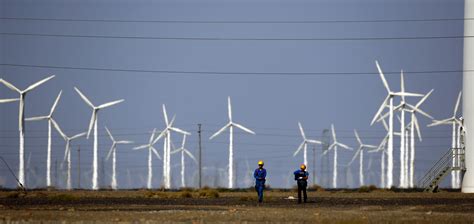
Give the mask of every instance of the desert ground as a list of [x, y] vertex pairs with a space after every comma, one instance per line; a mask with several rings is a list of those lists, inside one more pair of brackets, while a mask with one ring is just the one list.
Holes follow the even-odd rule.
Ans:
[[132, 223], [171, 223], [175, 222], [188, 223], [263, 223], [275, 222], [286, 223], [474, 223], [474, 194], [464, 194], [457, 192], [424, 193], [418, 192], [398, 192], [382, 190], [375, 190], [365, 193], [357, 191], [342, 190], [336, 191], [308, 191], [309, 202], [305, 204], [298, 204], [292, 197], [297, 197], [297, 193], [292, 190], [273, 190], [265, 192], [265, 202], [261, 205], [256, 204], [256, 193], [251, 191], [232, 191], [205, 189], [200, 191], [191, 189], [171, 192], [158, 190], [154, 191], [145, 190], [115, 191], [87, 191], [83, 190], [67, 191], [47, 190], [41, 191], [37, 190], [24, 193], [20, 191], [0, 191], [0, 223], [55, 223], [59, 222], [68, 223], [113, 222]]

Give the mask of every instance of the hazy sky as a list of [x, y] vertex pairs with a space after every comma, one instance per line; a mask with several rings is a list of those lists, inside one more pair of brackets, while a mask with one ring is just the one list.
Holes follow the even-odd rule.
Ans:
[[[40, 1], [0, 0], [1, 33], [0, 38], [1, 77], [22, 88], [50, 74], [57, 77], [27, 95], [26, 117], [46, 114], [59, 91], [63, 90], [63, 96], [54, 117], [69, 135], [84, 131], [89, 123], [91, 110], [72, 89], [76, 85], [96, 104], [123, 98], [126, 102], [100, 112], [100, 156], [104, 158], [111, 144], [103, 128], [106, 124], [118, 138], [135, 141], [135, 145], [118, 147], [119, 187], [138, 188], [146, 185], [146, 151], [130, 151], [133, 146], [146, 143], [153, 128], [164, 128], [161, 104], [166, 104], [170, 114], [176, 114], [176, 126], [194, 133], [188, 140], [188, 148], [197, 155], [197, 123], [203, 124], [203, 164], [206, 168], [204, 185], [225, 185], [227, 178], [223, 172], [217, 180], [219, 169], [226, 170], [228, 154], [228, 133], [210, 141], [208, 137], [227, 122], [226, 96], [232, 96], [234, 119], [258, 133], [253, 136], [237, 132], [235, 136], [235, 157], [237, 165], [238, 187], [248, 186], [246, 161], [253, 170], [259, 158], [265, 160], [271, 186], [288, 187], [294, 184], [289, 177], [304, 159], [302, 155], [291, 157], [301, 141], [296, 122], [301, 121], [309, 137], [321, 139], [322, 131], [334, 123], [341, 142], [357, 147], [352, 129], [358, 129], [365, 143], [378, 144], [385, 134], [380, 125], [370, 126], [370, 120], [387, 94], [376, 72], [374, 60], [379, 60], [382, 66], [393, 89], [399, 90], [399, 70], [405, 70], [407, 91], [425, 93], [432, 89], [436, 90], [422, 108], [439, 119], [451, 116], [456, 97], [461, 88], [461, 72], [445, 73], [436, 71], [462, 71], [462, 38], [433, 39], [341, 40], [234, 40], [240, 38], [292, 39], [311, 38], [330, 38], [463, 36], [463, 20], [409, 22], [257, 23], [159, 23], [146, 21], [340, 21], [463, 18], [463, 0], [361, 0], [279, 1], [209, 0], [205, 1], [163, 0]], [[450, 146], [450, 127], [425, 128], [430, 120], [420, 117], [424, 142], [417, 143], [416, 178], [420, 178]], [[26, 125], [26, 159], [31, 152], [28, 186], [45, 186], [46, 140], [47, 122], [33, 122]], [[0, 105], [0, 151], [16, 172], [18, 162], [17, 103]], [[81, 186], [90, 187], [90, 171], [92, 159], [92, 139], [75, 142], [74, 147], [81, 146]], [[331, 163], [321, 159], [321, 147], [317, 146], [317, 182], [328, 186]], [[84, 36], [147, 37], [206, 37], [235, 38], [231, 40], [136, 39], [128, 38], [89, 38]], [[375, 154], [365, 183], [379, 184], [379, 154]], [[54, 131], [53, 160], [57, 160], [59, 172], [65, 144]], [[355, 187], [358, 183], [358, 164], [351, 167], [352, 180], [347, 183], [341, 167], [339, 185]], [[0, 167], [0, 185], [12, 187], [16, 184], [3, 163]], [[30, 18], [143, 21], [132, 22], [21, 20], [10, 18]], [[154, 159], [154, 186], [159, 187], [161, 182], [162, 162]], [[188, 161], [188, 183], [196, 184], [196, 165]], [[77, 152], [73, 151], [73, 186], [77, 186]], [[340, 165], [348, 163], [353, 153], [340, 150]], [[0, 86], [0, 98], [16, 96], [8, 89]], [[174, 167], [172, 179], [175, 187], [179, 182], [179, 167]], [[398, 183], [398, 150], [395, 150], [395, 184]], [[77, 35], [82, 37], [14, 35], [19, 34]], [[190, 72], [192, 73], [141, 72], [129, 70]], [[109, 161], [104, 164], [106, 176], [112, 166]], [[64, 186], [63, 175], [58, 173], [58, 185]], [[179, 165], [179, 155], [171, 157], [173, 164]], [[172, 138], [177, 146], [182, 137], [176, 135]], [[102, 185], [108, 185], [110, 180], [107, 175]], [[408, 73], [417, 71], [434, 71], [430, 73]], [[156, 146], [162, 154], [162, 142]], [[305, 75], [295, 73], [314, 73]]]

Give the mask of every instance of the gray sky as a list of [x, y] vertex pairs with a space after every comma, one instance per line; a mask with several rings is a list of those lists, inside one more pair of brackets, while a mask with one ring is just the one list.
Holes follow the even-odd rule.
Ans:
[[[204, 166], [208, 167], [204, 184], [214, 185], [216, 168], [226, 168], [228, 155], [227, 134], [210, 141], [209, 136], [227, 122], [226, 97], [232, 96], [234, 119], [256, 131], [256, 137], [236, 132], [235, 155], [238, 173], [238, 185], [243, 187], [247, 159], [252, 170], [259, 159], [265, 160], [269, 174], [269, 185], [277, 187], [287, 187], [293, 184], [287, 177], [303, 160], [302, 153], [293, 159], [292, 154], [301, 141], [296, 122], [301, 121], [309, 136], [320, 139], [323, 130], [335, 124], [340, 141], [356, 147], [353, 129], [358, 129], [364, 141], [370, 144], [378, 144], [385, 134], [380, 125], [369, 126], [371, 119], [386, 94], [373, 60], [379, 60], [384, 71], [396, 73], [387, 75], [391, 87], [399, 90], [399, 71], [462, 71], [462, 39], [366, 40], [301, 41], [295, 40], [225, 40], [221, 41], [133, 39], [0, 35], [1, 76], [22, 89], [50, 73], [57, 77], [28, 95], [26, 114], [32, 116], [46, 114], [61, 88], [65, 92], [54, 117], [69, 135], [86, 130], [91, 111], [72, 89], [76, 85], [97, 104], [120, 98], [126, 99], [125, 103], [103, 111], [100, 116], [100, 156], [105, 157], [111, 143], [103, 130], [105, 124], [119, 137], [141, 144], [146, 142], [152, 128], [163, 128], [161, 105], [166, 104], [170, 114], [177, 114], [176, 126], [193, 132], [187, 146], [193, 153], [197, 152], [197, 123], [203, 123]], [[1, 18], [40, 18], [118, 20], [213, 21], [276, 21], [379, 20], [463, 18], [463, 0], [398, 0], [264, 1], [209, 0], [205, 1], [125, 1], [66, 1], [48, 0], [44, 1], [0, 0]], [[198, 24], [138, 22], [130, 23], [7, 20], [1, 19], [1, 33], [166, 37], [277, 38], [336, 38], [463, 36], [463, 21], [351, 23], [344, 22], [295, 24], [217, 23]], [[422, 108], [440, 120], [451, 115], [457, 93], [461, 90], [461, 73], [433, 73], [424, 74], [406, 74], [407, 91], [425, 93], [434, 88], [435, 92]], [[417, 144], [416, 178], [420, 178], [450, 146], [450, 127], [425, 128], [428, 120], [421, 118], [424, 141]], [[46, 122], [27, 123], [26, 158], [31, 151], [30, 174], [30, 186], [44, 186], [46, 154]], [[147, 151], [131, 151], [131, 145], [118, 148], [119, 186], [137, 188], [145, 185]], [[17, 103], [0, 105], [0, 151], [16, 171], [18, 160]], [[92, 141], [81, 140], [76, 143], [81, 146], [82, 186], [90, 187], [90, 166], [92, 159]], [[200, 74], [154, 73], [15, 66], [11, 65], [28, 65], [79, 68], [100, 68], [122, 70], [146, 70], [204, 72]], [[317, 147], [318, 183], [325, 185], [330, 168]], [[54, 131], [53, 158], [61, 162], [64, 151], [64, 143]], [[379, 156], [373, 156], [372, 173], [366, 175], [366, 183], [379, 183]], [[14, 180], [2, 163], [0, 167], [0, 185], [14, 187]], [[161, 180], [161, 161], [155, 160], [154, 186], [159, 187]], [[352, 156], [352, 152], [340, 151], [340, 164], [346, 164]], [[0, 86], [0, 98], [15, 97], [14, 92]], [[188, 183], [196, 184], [192, 179], [196, 167], [188, 161]], [[353, 183], [347, 183], [353, 187], [358, 183], [358, 167], [355, 163], [352, 169]], [[173, 184], [177, 186], [179, 169], [173, 171]], [[339, 184], [343, 188], [346, 184], [341, 168]], [[395, 185], [398, 179], [398, 160], [395, 160]], [[73, 153], [73, 170], [77, 168], [77, 155]], [[290, 73], [282, 75], [265, 75], [260, 73]], [[111, 166], [108, 161], [105, 165], [107, 174]], [[242, 73], [248, 74], [219, 74], [219, 72]], [[175, 136], [174, 141], [178, 145], [181, 137]], [[310, 75], [298, 75], [294, 73], [319, 73]], [[72, 185], [77, 186], [75, 171]], [[358, 74], [332, 74], [328, 73], [362, 73]], [[178, 165], [178, 155], [172, 161]], [[127, 178], [127, 168], [132, 174]]]

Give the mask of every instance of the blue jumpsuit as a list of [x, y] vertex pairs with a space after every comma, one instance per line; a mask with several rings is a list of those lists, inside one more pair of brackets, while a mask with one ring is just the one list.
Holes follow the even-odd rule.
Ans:
[[256, 181], [255, 184], [255, 188], [258, 194], [258, 200], [260, 203], [263, 202], [263, 192], [265, 187], [266, 175], [266, 170], [263, 168], [257, 168], [254, 172], [254, 177]]
[[298, 203], [301, 203], [302, 199], [302, 195], [301, 195], [303, 192], [304, 201], [306, 204], [307, 200], [307, 194], [306, 190], [307, 186], [307, 180], [304, 178], [309, 176], [309, 173], [305, 171], [300, 169], [301, 170], [297, 170], [294, 172], [295, 180], [297, 181], [298, 191]]

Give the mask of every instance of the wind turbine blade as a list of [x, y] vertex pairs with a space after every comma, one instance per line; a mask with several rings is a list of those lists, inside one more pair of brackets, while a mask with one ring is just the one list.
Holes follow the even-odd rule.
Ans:
[[388, 125], [385, 119], [382, 119], [382, 123], [383, 125], [385, 130], [388, 131], [389, 129]]
[[131, 141], [117, 141], [116, 144], [132, 144], [135, 142]]
[[24, 90], [24, 92], [28, 92], [39, 86], [44, 83], [55, 77], [55, 75], [51, 75], [53, 76], [50, 76], [33, 84], [28, 87], [28, 88]]
[[388, 93], [392, 92], [391, 91], [389, 86], [387, 80], [386, 80], [382, 70], [378, 62], [379, 61], [374, 61], [376, 62], [376, 66], [380, 76], [385, 87]]
[[[401, 92], [405, 92], [404, 76], [403, 70], [401, 70]], [[405, 102], [405, 96], [400, 97], [402, 98], [402, 102]]]
[[63, 159], [63, 161], [66, 161], [67, 160], [67, 156], [69, 152], [69, 150], [70, 150], [68, 145], [67, 144], [65, 151]]
[[184, 151], [197, 165], [198, 163], [198, 162], [196, 158], [195, 159], [194, 155], [191, 155], [193, 154], [186, 149], [184, 149]]
[[306, 139], [306, 142], [314, 144], [320, 144], [321, 146], [322, 142], [321, 141], [309, 139]]
[[416, 129], [417, 133], [420, 143], [422, 140], [421, 133], [419, 124], [417, 119], [415, 115], [414, 117], [414, 121], [413, 119], [414, 124], [412, 128], [416, 128], [415, 131]]
[[87, 139], [88, 139], [93, 128], [95, 121], [96, 121], [97, 111], [94, 109], [92, 113], [91, 118], [89, 125], [89, 128], [87, 134]]
[[442, 120], [435, 121], [437, 120], [433, 121], [433, 123], [426, 126], [430, 127], [442, 125], [445, 125], [452, 124], [453, 118], [450, 118]]
[[0, 80], [1, 84], [2, 83], [8, 88], [12, 90], [18, 92], [16, 93], [21, 93], [21, 91], [16, 87], [10, 83], [5, 80], [1, 79]]
[[149, 142], [150, 145], [153, 145], [155, 133], [156, 133], [156, 128], [154, 128], [150, 137]]
[[51, 118], [51, 121], [53, 125], [58, 132], [63, 138], [63, 139], [67, 141], [67, 137], [63, 131], [62, 131], [60, 127], [53, 118], [52, 120]]
[[362, 145], [363, 148], [370, 149], [377, 149], [378, 147], [379, 146], [369, 145], [364, 145], [366, 144]]
[[223, 127], [218, 131], [212, 135], [209, 139], [211, 140], [220, 134], [232, 124], [230, 123], [228, 124]]
[[299, 146], [295, 152], [294, 151], [293, 157], [294, 157], [300, 152], [303, 147], [305, 143], [305, 141], [303, 141]]
[[390, 111], [386, 113], [379, 117], [376, 121], [376, 122], [380, 122], [381, 121], [386, 119], [384, 118], [386, 118], [390, 115]]
[[231, 99], [229, 95], [228, 98], [228, 115], [229, 121], [232, 121], [232, 112]]
[[36, 117], [26, 118], [25, 121], [36, 121], [45, 120], [49, 119], [49, 116], [40, 116]]
[[169, 125], [168, 117], [165, 104], [162, 105], [163, 114], [165, 121], [166, 126], [170, 126]]
[[354, 133], [356, 137], [357, 142], [361, 145], [362, 145], [362, 142], [357, 131], [354, 129]]
[[337, 143], [337, 145], [345, 149], [353, 151], [352, 150], [354, 149], [346, 145], [341, 143]]
[[152, 145], [156, 144], [159, 140], [165, 136], [167, 132], [167, 129], [163, 130], [160, 134], [152, 143]]
[[418, 108], [416, 111], [417, 112], [426, 117], [430, 119], [434, 119], [434, 117], [433, 117], [429, 114], [422, 110]]
[[138, 150], [142, 149], [147, 148], [150, 146], [148, 145], [140, 145], [142, 146], [135, 147], [131, 150]]
[[170, 154], [174, 154], [179, 152], [184, 149], [180, 148], [178, 149], [176, 149], [170, 152]]
[[300, 122], [298, 122], [299, 129], [301, 134], [304, 140], [305, 138], [306, 140], [306, 137], [302, 126]]
[[119, 99], [121, 100], [118, 100], [106, 103], [101, 105], [96, 108], [101, 109], [102, 109], [113, 106], [114, 105], [118, 104], [125, 101], [124, 99]]
[[61, 90], [58, 95], [50, 111], [50, 114], [49, 114], [51, 117], [54, 112], [58, 104], [62, 94], [62, 90]]
[[76, 87], [74, 87], [75, 90], [83, 100], [85, 103], [86, 101], [86, 105], [87, 103], [90, 107], [95, 108], [95, 107], [89, 99]]
[[110, 149], [109, 150], [109, 151], [106, 157], [106, 161], [108, 161], [114, 149], [115, 143], [113, 143]]
[[460, 91], [458, 95], [458, 96], [454, 110], [453, 117], [456, 117], [457, 116], [457, 112], [459, 108], [462, 95], [462, 91]]
[[153, 153], [153, 155], [154, 153], [156, 157], [160, 160], [162, 160], [162, 159], [157, 150], [152, 146], [151, 145], [151, 149]]
[[112, 135], [108, 128], [106, 127], [105, 126], [106, 131], [108, 134], [108, 135], [112, 142], [115, 142], [115, 140]]
[[15, 98], [11, 99], [0, 99], [0, 103], [6, 103], [19, 101], [19, 98]]
[[349, 167], [355, 160], [359, 154], [362, 148], [360, 147], [355, 153], [351, 160], [348, 164]]
[[188, 132], [180, 129], [179, 128], [171, 127], [169, 129], [175, 132], [185, 135], [190, 135], [192, 134]]
[[181, 147], [181, 148], [185, 149], [184, 148], [186, 141], [186, 135], [183, 135]]
[[382, 112], [385, 108], [387, 104], [387, 102], [390, 98], [392, 96], [388, 95], [387, 96], [377, 111], [373, 118], [371, 122], [371, 127], [379, 117], [380, 116]]
[[392, 95], [404, 97], [404, 96], [413, 97], [422, 97], [425, 95], [416, 93], [402, 92], [395, 92], [397, 93], [392, 93]]
[[72, 140], [85, 136], [87, 133], [85, 132], [78, 134], [70, 138]]
[[335, 129], [333, 124], [331, 124], [331, 128], [333, 140], [335, 142], [337, 142], [336, 137]]
[[432, 93], [434, 90], [435, 89], [431, 89], [419, 102], [415, 105], [415, 108], [417, 108], [423, 104], [426, 100]]
[[239, 124], [235, 123], [233, 123], [233, 125], [242, 130], [250, 134], [256, 135], [254, 134], [256, 133], [251, 130]]

